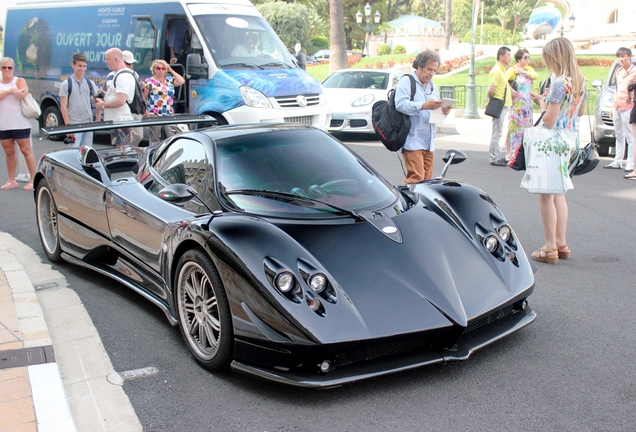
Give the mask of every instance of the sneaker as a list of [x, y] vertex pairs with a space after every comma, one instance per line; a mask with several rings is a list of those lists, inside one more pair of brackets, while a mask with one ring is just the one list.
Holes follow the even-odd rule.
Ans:
[[634, 171], [634, 170], [633, 166], [632, 168], [628, 168], [626, 167], [624, 171], [628, 173], [630, 173]]
[[499, 160], [498, 160], [490, 162], [490, 165], [497, 166], [507, 166], [507, 162], [505, 160], [501, 159]]
[[621, 169], [621, 165], [616, 163], [617, 162], [613, 162], [604, 166], [605, 169]]

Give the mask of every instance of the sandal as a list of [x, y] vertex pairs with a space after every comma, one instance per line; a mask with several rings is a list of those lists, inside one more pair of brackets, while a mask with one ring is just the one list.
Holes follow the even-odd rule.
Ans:
[[18, 183], [15, 181], [11, 182], [8, 182], [1, 186], [0, 189], [3, 190], [7, 190], [11, 189], [16, 188], [18, 187]]
[[551, 249], [546, 249], [542, 246], [539, 250], [533, 252], [531, 256], [533, 260], [550, 264], [557, 264], [559, 258], [559, 254], [557, 248]]
[[625, 177], [623, 178], [631, 180], [636, 180], [636, 172], [632, 172], [623, 176]]
[[33, 188], [33, 184], [26, 184], [23, 188], [23, 190], [28, 191], [33, 191], [34, 187]]
[[571, 250], [566, 246], [568, 245], [564, 245], [559, 247], [558, 246], [557, 252], [558, 250], [558, 258], [563, 259], [569, 259], [571, 254]]

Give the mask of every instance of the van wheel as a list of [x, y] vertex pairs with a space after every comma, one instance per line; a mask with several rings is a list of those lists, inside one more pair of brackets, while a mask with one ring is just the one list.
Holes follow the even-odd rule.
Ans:
[[[64, 125], [63, 118], [58, 108], [54, 106], [50, 106], [45, 109], [43, 116], [43, 127], [52, 127]], [[53, 141], [61, 141], [65, 138], [65, 134], [51, 135], [49, 139]]]
[[609, 154], [609, 152], [610, 146], [601, 144], [599, 144], [598, 150], [599, 156], [603, 156], [601, 157], [608, 156]]

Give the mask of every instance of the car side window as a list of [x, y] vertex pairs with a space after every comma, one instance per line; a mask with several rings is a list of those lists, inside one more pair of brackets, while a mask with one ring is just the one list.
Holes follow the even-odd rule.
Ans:
[[[184, 138], [177, 139], [166, 148], [153, 163], [153, 168], [167, 184], [183, 183], [193, 187], [199, 194], [202, 193], [202, 186], [208, 163], [207, 156], [203, 144], [195, 140]], [[159, 192], [154, 190], [156, 188], [161, 188], [161, 185], [156, 184], [151, 187], [152, 192]]]

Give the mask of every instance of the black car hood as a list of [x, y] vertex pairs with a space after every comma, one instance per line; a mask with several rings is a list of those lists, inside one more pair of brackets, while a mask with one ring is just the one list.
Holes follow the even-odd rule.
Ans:
[[394, 242], [366, 222], [319, 225], [278, 225], [316, 259], [319, 264], [334, 280], [344, 295], [339, 299], [352, 308], [341, 317], [334, 313], [324, 319], [325, 323], [310, 330], [322, 343], [346, 340], [348, 336], [359, 338], [361, 330], [371, 338], [447, 327], [455, 325], [465, 327], [469, 320], [504, 304], [534, 285], [533, 273], [523, 253], [517, 267], [507, 260], [503, 262], [494, 258], [476, 238], [457, 228], [420, 203], [407, 212], [393, 218], [403, 237], [403, 243]]

